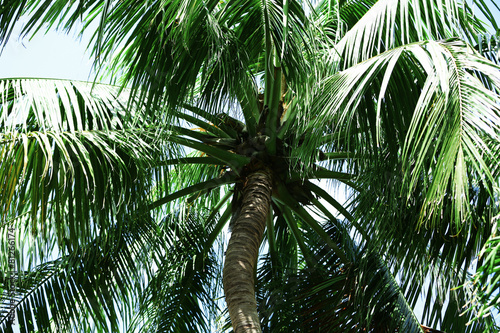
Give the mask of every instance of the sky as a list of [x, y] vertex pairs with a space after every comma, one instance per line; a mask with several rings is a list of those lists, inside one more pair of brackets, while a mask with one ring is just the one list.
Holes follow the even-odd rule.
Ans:
[[86, 52], [86, 47], [92, 36], [90, 33], [85, 34], [82, 39], [78, 37], [78, 30], [74, 29], [68, 34], [61, 31], [57, 32], [52, 30], [46, 34], [38, 33], [30, 42], [29, 37], [19, 38], [22, 23], [17, 26], [10, 39], [0, 55], [0, 78], [24, 77], [69, 79], [86, 81], [95, 79], [92, 74], [92, 63], [90, 52]]

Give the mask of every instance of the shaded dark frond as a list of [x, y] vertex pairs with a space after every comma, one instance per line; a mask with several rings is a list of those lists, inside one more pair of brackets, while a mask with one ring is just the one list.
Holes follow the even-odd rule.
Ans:
[[[457, 231], [455, 224], [447, 222], [451, 215], [442, 215], [443, 225], [439, 228], [419, 227], [419, 216], [423, 203], [426, 183], [422, 182], [416, 189], [410, 201], [399, 195], [403, 174], [394, 160], [388, 158], [382, 163], [373, 165], [374, 169], [367, 169], [361, 179], [369, 179], [365, 184], [371, 184], [357, 196], [354, 208], [359, 223], [368, 235], [378, 235], [370, 240], [370, 245], [378, 251], [386, 254], [386, 259], [392, 271], [396, 272], [409, 306], [415, 307], [420, 298], [424, 297], [423, 314], [423, 322], [433, 327], [440, 325], [444, 331], [463, 332], [475, 332], [485, 326], [489, 320], [479, 322], [472, 326], [465, 326], [472, 316], [458, 316], [462, 313], [464, 304], [473, 296], [468, 290], [452, 290], [457, 286], [463, 284], [468, 278], [467, 271], [474, 268], [473, 263], [482, 244], [490, 236], [491, 211], [489, 194], [483, 186], [476, 190], [471, 188], [469, 193], [474, 203], [474, 214], [470, 217], [468, 226]], [[450, 210], [451, 202], [444, 202], [446, 212]]]
[[[263, 330], [263, 332], [288, 332], [292, 329], [297, 332], [308, 332], [331, 331], [331, 323], [338, 319], [335, 314], [339, 301], [342, 297], [346, 277], [344, 273], [346, 268], [331, 250], [328, 245], [322, 249], [323, 240], [313, 231], [305, 226], [298, 215], [286, 213], [286, 219], [278, 215], [274, 225], [276, 238], [275, 253], [269, 249], [270, 253], [265, 257], [258, 271], [257, 288], [257, 297]], [[332, 289], [332, 294], [327, 294], [321, 291], [317, 293], [315, 289], [327, 276], [334, 276], [337, 283]], [[329, 256], [321, 257], [319, 250], [329, 252]], [[303, 247], [304, 243], [307, 244], [307, 248]], [[287, 252], [287, 256], [280, 255]], [[294, 229], [300, 230], [299, 234]]]
[[49, 0], [39, 1], [33, 1], [29, 0], [25, 1], [8, 0], [2, 4], [0, 13], [3, 18], [0, 22], [0, 43], [5, 44], [10, 36], [12, 29], [21, 17], [29, 15], [29, 19], [23, 27], [21, 34], [24, 36], [33, 35], [44, 28], [47, 30], [53, 27], [67, 31], [71, 30], [75, 24], [81, 22], [84, 13], [92, 11], [103, 6], [103, 4], [96, 0], [88, 1], [80, 1], [77, 3], [61, 0], [53, 1]]
[[[376, 253], [359, 248], [348, 236], [349, 232], [339, 222], [323, 225], [331, 238], [342, 244], [352, 262], [349, 266], [341, 265], [336, 257], [320, 237], [305, 225], [301, 227], [301, 234], [308, 246], [314, 265], [305, 265], [304, 258], [299, 252], [295, 254], [291, 252], [289, 256], [273, 260], [272, 252], [265, 258], [259, 270], [258, 287], [259, 310], [262, 315], [263, 332], [288, 332], [292, 327], [295, 332], [357, 332], [361, 331], [374, 332], [391, 332], [395, 331], [412, 332], [422, 332], [421, 327], [407, 303], [396, 281], [387, 267]], [[279, 218], [274, 226], [279, 230]]]
[[15, 0], [7, 0], [2, 2], [0, 6], [0, 54], [9, 38], [16, 23], [22, 14], [27, 2], [26, 0], [19, 1]]
[[[108, 229], [95, 239], [76, 250], [55, 260], [46, 262], [28, 271], [22, 272], [21, 268], [17, 267], [19, 271], [13, 301], [21, 332], [32, 332], [36, 330], [44, 332], [75, 330], [85, 332], [91, 331], [100, 332], [117, 331], [128, 324], [135, 312], [133, 295], [141, 292], [145, 287], [147, 279], [153, 268], [149, 260], [151, 252], [159, 246], [154, 224], [145, 217], [140, 220], [122, 220], [120, 224]], [[4, 301], [12, 298], [6, 297], [2, 303], [2, 311], [0, 317], [0, 329], [6, 329], [6, 307], [13, 305]], [[2, 295], [6, 296], [8, 291], [6, 277], [2, 274]], [[5, 259], [2, 255], [2, 267]], [[25, 245], [30, 250], [29, 243]]]
[[159, 258], [157, 271], [141, 300], [140, 312], [135, 321], [135, 330], [153, 332], [210, 332], [220, 312], [217, 299], [221, 296], [221, 270], [220, 253], [221, 249], [217, 243], [207, 244], [210, 234], [214, 227], [206, 224], [207, 214], [183, 210], [166, 217], [161, 226], [165, 250], [163, 258]]
[[[468, 311], [472, 312], [473, 320], [483, 320], [494, 313], [498, 313], [500, 309], [500, 298], [499, 294], [500, 286], [500, 258], [499, 254], [500, 244], [500, 239], [494, 232], [488, 240], [481, 251], [480, 256], [479, 267], [470, 281], [462, 287], [465, 288], [473, 288], [473, 297], [468, 307]], [[491, 330], [493, 331], [495, 327], [492, 325]], [[496, 216], [497, 221], [500, 216]]]
[[[324, 226], [333, 239], [343, 239], [344, 248], [348, 251], [352, 262], [349, 267], [340, 268], [340, 274], [333, 274], [333, 265], [327, 263], [331, 257], [328, 250], [324, 245], [318, 248], [318, 260], [321, 264], [319, 270], [324, 270], [326, 274], [323, 278], [311, 286], [318, 297], [323, 297], [331, 312], [318, 312], [316, 322], [326, 326], [327, 331], [343, 331], [356, 332], [363, 330], [370, 332], [390, 332], [394, 331], [415, 332], [421, 332], [420, 326], [411, 309], [406, 303], [397, 283], [391, 273], [378, 254], [363, 247], [359, 247], [351, 240], [347, 240], [348, 231], [340, 222], [329, 223]], [[324, 308], [317, 300], [311, 299], [311, 307]]]

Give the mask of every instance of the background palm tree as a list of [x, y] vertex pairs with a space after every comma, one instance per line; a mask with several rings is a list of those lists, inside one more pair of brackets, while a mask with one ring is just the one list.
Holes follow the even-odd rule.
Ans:
[[[459, 317], [466, 303], [497, 307], [494, 282], [487, 293], [475, 294], [468, 280], [486, 283], [496, 265], [483, 266], [475, 280], [470, 279], [481, 247], [494, 253], [499, 179], [499, 67], [480, 53], [495, 60], [495, 50], [478, 45], [478, 35], [487, 32], [466, 3], [451, 1], [325, 1], [315, 6], [294, 1], [121, 1], [65, 2], [10, 1], [0, 8], [0, 38], [6, 42], [19, 15], [31, 13], [23, 32], [36, 32], [47, 22], [68, 30], [83, 17], [101, 22], [94, 36], [96, 63], [103, 73], [110, 73], [117, 86], [51, 80], [15, 79], [1, 80], [1, 152], [0, 173], [3, 239], [2, 267], [9, 267], [9, 232], [16, 231], [16, 266], [21, 278], [13, 288], [7, 275], [2, 275], [1, 329], [11, 331], [8, 318], [12, 300], [22, 330], [133, 331], [191, 332], [232, 329], [236, 332], [325, 331], [424, 332], [413, 310], [420, 295], [426, 295], [422, 323], [452, 332], [497, 331], [495, 320], [470, 311]], [[313, 180], [328, 179], [329, 186], [344, 185], [352, 196], [344, 205]], [[232, 232], [226, 249], [223, 241], [227, 224]], [[488, 4], [479, 0], [478, 7], [488, 15]], [[228, 310], [218, 301], [223, 289]], [[484, 261], [496, 263], [494, 254]]]

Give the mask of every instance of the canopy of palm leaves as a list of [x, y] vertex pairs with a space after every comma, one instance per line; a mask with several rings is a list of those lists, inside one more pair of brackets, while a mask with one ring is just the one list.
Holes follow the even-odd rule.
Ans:
[[[249, 179], [259, 172], [270, 175], [270, 204], [266, 204], [265, 229], [255, 270], [255, 298], [262, 332], [428, 332], [432, 326], [447, 332], [498, 332], [495, 316], [499, 308], [498, 229], [500, 182], [500, 70], [495, 43], [483, 44], [487, 24], [499, 31], [494, 18], [500, 11], [495, 2], [440, 0], [325, 1], [318, 3], [290, 0], [55, 1], [7, 0], [0, 5], [0, 40], [6, 43], [19, 17], [29, 17], [22, 33], [29, 35], [54, 26], [68, 31], [83, 19], [85, 30], [94, 19], [100, 22], [91, 45], [98, 69], [117, 85], [38, 79], [0, 79], [0, 208], [1, 220], [0, 331], [12, 332], [10, 310], [15, 312], [20, 331], [147, 332], [194, 332], [231, 331], [222, 289], [222, 270], [228, 235], [226, 227], [238, 223]], [[345, 203], [332, 195], [336, 190], [350, 195]], [[473, 15], [481, 11], [486, 24]], [[422, 307], [422, 316], [413, 312]]]

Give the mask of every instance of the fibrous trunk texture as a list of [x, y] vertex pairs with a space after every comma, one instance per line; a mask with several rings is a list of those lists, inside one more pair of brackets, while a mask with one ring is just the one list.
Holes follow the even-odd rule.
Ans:
[[271, 173], [267, 170], [260, 170], [250, 174], [243, 189], [243, 195], [240, 214], [235, 221], [227, 249], [223, 271], [223, 282], [226, 300], [234, 333], [261, 332], [260, 323], [257, 311], [254, 286], [254, 271], [270, 205], [272, 189], [272, 180]]

